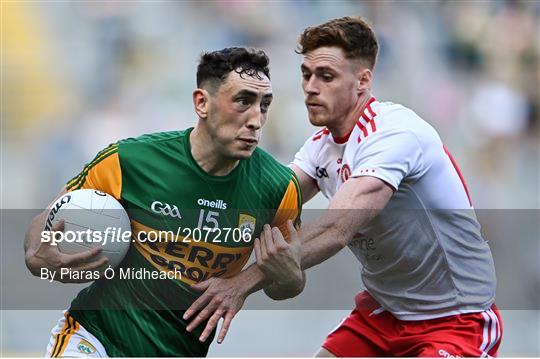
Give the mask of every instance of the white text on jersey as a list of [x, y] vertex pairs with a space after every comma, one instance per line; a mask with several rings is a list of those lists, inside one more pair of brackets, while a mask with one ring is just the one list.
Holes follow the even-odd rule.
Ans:
[[224, 210], [228, 209], [227, 208], [227, 203], [222, 200], [218, 199], [213, 201], [210, 201], [206, 199], [201, 198], [197, 200], [197, 204], [201, 206], [204, 206], [212, 208], [216, 208]]

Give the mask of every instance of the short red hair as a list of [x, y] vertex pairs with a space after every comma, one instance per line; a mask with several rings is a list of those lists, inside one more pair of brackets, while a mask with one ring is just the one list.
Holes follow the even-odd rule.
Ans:
[[379, 46], [374, 32], [369, 24], [362, 17], [344, 17], [331, 20], [317, 26], [306, 28], [300, 36], [297, 51], [300, 54], [304, 54], [322, 47], [329, 47], [333, 46], [341, 48], [348, 59], [357, 59], [363, 61], [372, 71], [376, 62]]

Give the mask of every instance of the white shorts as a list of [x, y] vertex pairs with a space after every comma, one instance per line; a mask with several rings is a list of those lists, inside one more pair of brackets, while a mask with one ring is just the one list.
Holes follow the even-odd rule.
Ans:
[[79, 323], [64, 310], [64, 316], [58, 322], [51, 332], [51, 337], [47, 349], [46, 357], [108, 357], [106, 350], [100, 342]]

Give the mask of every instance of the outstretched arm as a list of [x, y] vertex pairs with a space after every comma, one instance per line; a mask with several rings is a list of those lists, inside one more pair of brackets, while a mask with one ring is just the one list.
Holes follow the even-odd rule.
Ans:
[[[382, 180], [372, 177], [359, 177], [350, 180], [344, 184], [332, 200], [328, 208], [323, 215], [313, 222], [304, 226], [298, 233], [292, 233], [288, 246], [290, 247], [297, 242], [294, 237], [299, 236], [302, 244], [298, 260], [300, 264], [297, 271], [307, 269], [322, 262], [331, 257], [344, 248], [365, 225], [374, 218], [385, 205], [393, 194], [393, 189]], [[283, 251], [277, 251], [256, 262], [259, 268], [276, 283], [286, 283], [289, 278], [299, 278], [290, 267], [283, 264], [276, 266], [279, 261], [286, 263], [285, 259], [289, 257], [284, 255], [285, 250], [290, 250], [286, 246]], [[297, 286], [281, 286], [281, 288], [274, 288], [271, 292], [279, 292], [281, 297], [285, 299], [298, 295], [297, 287], [303, 285], [300, 280], [296, 279]], [[260, 242], [273, 243], [283, 243], [282, 235], [279, 231], [271, 230], [271, 236], [265, 235]], [[263, 268], [273, 265], [275, 269], [270, 273]]]
[[[306, 269], [320, 263], [334, 255], [351, 241], [356, 233], [383, 209], [393, 194], [393, 188], [381, 180], [373, 177], [350, 178], [339, 190], [331, 201], [328, 209], [315, 221], [305, 226], [297, 233], [302, 243], [301, 260], [301, 269]], [[225, 314], [225, 319], [218, 337], [218, 343], [223, 340], [233, 317], [240, 308], [238, 302], [242, 303], [249, 294], [262, 288], [271, 283], [257, 265], [252, 265], [232, 279], [224, 279], [212, 278], [213, 283], [200, 289], [206, 290], [185, 313], [183, 318], [187, 320], [197, 312], [201, 311], [190, 324], [187, 329], [192, 329], [208, 318], [212, 316], [199, 340], [204, 341], [216, 326], [219, 319]], [[223, 306], [220, 293], [226, 290], [230, 291], [230, 286], [236, 286], [235, 292], [241, 299], [236, 301], [229, 299], [229, 301], [235, 302], [235, 306]], [[264, 240], [272, 240], [282, 234], [273, 232], [271, 239], [265, 237]], [[285, 278], [291, 275], [288, 271], [278, 274]]]
[[302, 241], [302, 269], [307, 269], [324, 261], [349, 244], [356, 234], [384, 208], [393, 194], [394, 188], [376, 177], [362, 177], [352, 178], [343, 184], [330, 203], [328, 209], [315, 221], [303, 227], [299, 234]]

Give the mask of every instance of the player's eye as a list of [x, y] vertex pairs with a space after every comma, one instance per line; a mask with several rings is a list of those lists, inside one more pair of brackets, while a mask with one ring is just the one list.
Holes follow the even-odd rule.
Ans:
[[334, 78], [331, 74], [325, 73], [323, 74], [321, 75], [323, 76], [321, 76], [324, 82], [331, 82]]
[[246, 106], [250, 105], [250, 101], [246, 98], [238, 98], [237, 100], [236, 98], [236, 102], [240, 105], [242, 106]]
[[271, 103], [270, 101], [266, 101], [266, 102], [261, 103], [261, 111], [262, 113], [266, 113], [267, 112], [269, 108]]
[[303, 80], [305, 81], [309, 81], [309, 79], [311, 76], [312, 75], [306, 72], [303, 72], [302, 75]]

